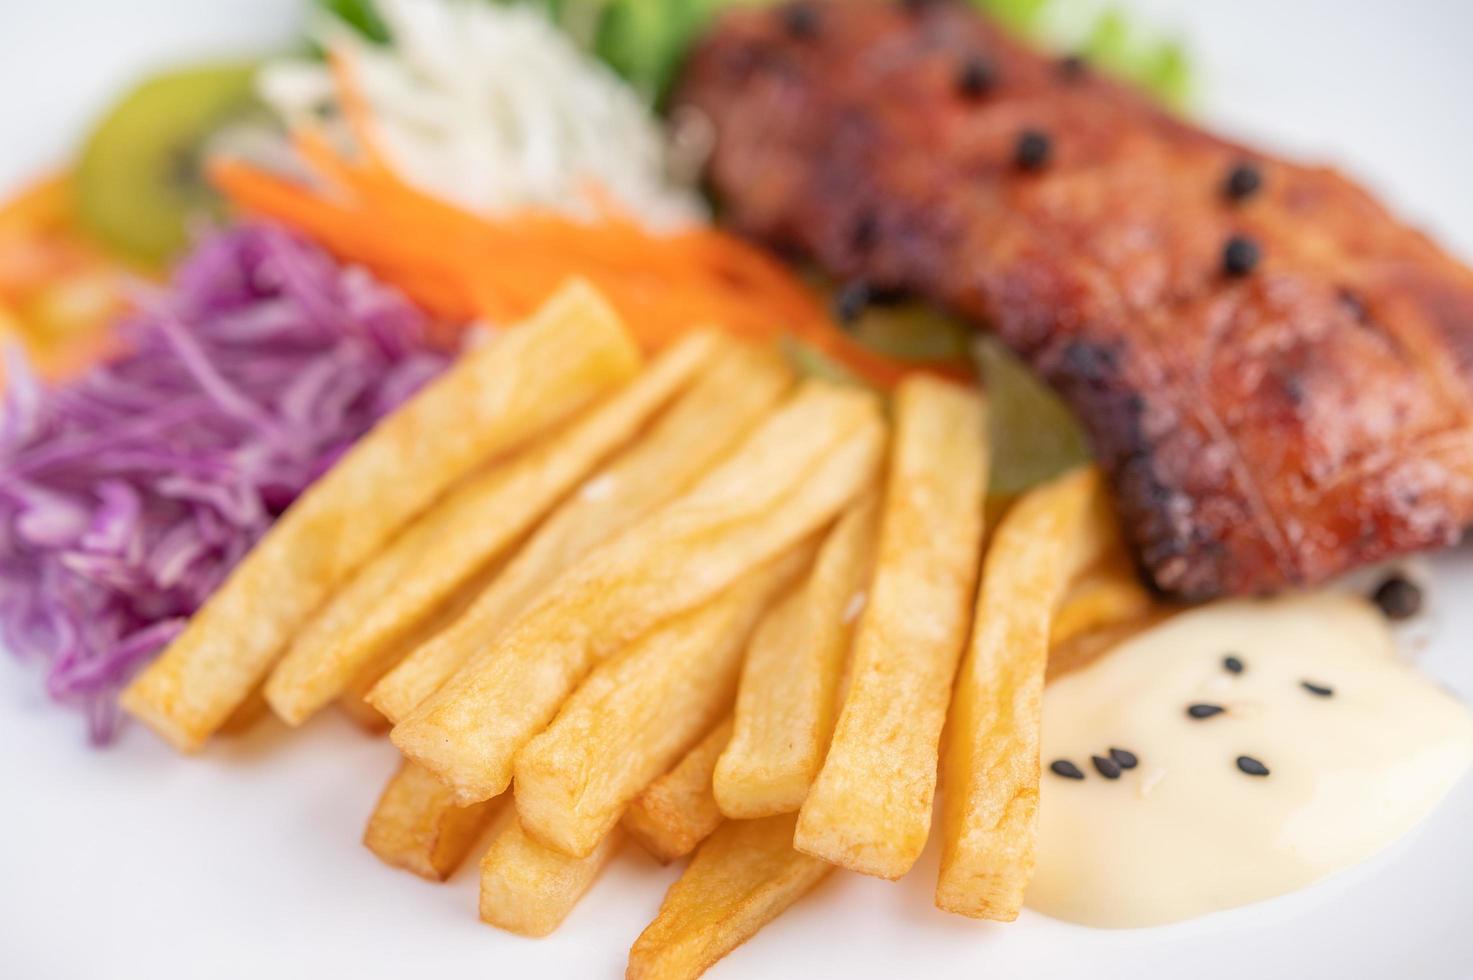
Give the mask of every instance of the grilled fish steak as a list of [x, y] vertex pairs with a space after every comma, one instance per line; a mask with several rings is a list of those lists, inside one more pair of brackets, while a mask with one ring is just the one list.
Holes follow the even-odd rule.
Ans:
[[811, 3], [734, 13], [721, 20], [688, 62], [676, 106], [697, 110], [716, 127], [708, 176], [733, 226], [844, 278], [927, 297], [994, 331], [1072, 404], [1114, 486], [1118, 506], [1143, 568], [1162, 591], [1193, 599], [1314, 584], [1360, 564], [1455, 541], [1473, 516], [1473, 274], [1335, 170], [1296, 165], [1217, 137], [1171, 116], [1122, 84], [1031, 51], [959, 3]]

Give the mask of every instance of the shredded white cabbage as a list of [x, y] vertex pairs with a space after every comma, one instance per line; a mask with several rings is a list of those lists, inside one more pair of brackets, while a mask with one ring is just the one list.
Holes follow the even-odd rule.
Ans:
[[[663, 229], [706, 219], [704, 204], [688, 182], [674, 177], [667, 132], [635, 93], [608, 68], [583, 53], [538, 11], [523, 5], [492, 5], [479, 0], [379, 0], [379, 9], [392, 33], [391, 45], [376, 46], [326, 15], [312, 26], [312, 36], [323, 48], [348, 52], [374, 114], [388, 160], [415, 186], [465, 207], [485, 213], [501, 213], [541, 206], [584, 218], [593, 214], [590, 184], [652, 228]], [[335, 93], [328, 69], [319, 62], [292, 60], [272, 63], [263, 70], [257, 84], [264, 100], [290, 123], [335, 116]]]

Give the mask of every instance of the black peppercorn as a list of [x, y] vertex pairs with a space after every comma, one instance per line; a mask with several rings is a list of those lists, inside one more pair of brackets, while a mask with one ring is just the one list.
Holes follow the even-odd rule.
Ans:
[[817, 36], [819, 28], [819, 14], [817, 9], [809, 4], [799, 2], [784, 8], [782, 12], [782, 20], [784, 28], [790, 37], [797, 40], [811, 40]]
[[1059, 76], [1066, 81], [1076, 81], [1084, 77], [1088, 69], [1088, 63], [1082, 55], [1072, 54], [1061, 59], [1058, 63]]
[[1036, 171], [1043, 169], [1048, 163], [1052, 155], [1052, 142], [1049, 135], [1039, 130], [1027, 129], [1020, 134], [1015, 145], [1014, 162], [1021, 170]]
[[1223, 248], [1222, 265], [1224, 273], [1231, 277], [1242, 277], [1252, 272], [1258, 264], [1261, 256], [1259, 246], [1252, 239], [1242, 236], [1232, 236]]
[[1253, 196], [1262, 187], [1262, 176], [1258, 168], [1251, 163], [1241, 162], [1232, 167], [1223, 183], [1223, 192], [1225, 197], [1232, 202], [1241, 202]]
[[1372, 599], [1388, 618], [1394, 620], [1403, 620], [1413, 617], [1421, 610], [1423, 599], [1423, 592], [1417, 585], [1401, 575], [1392, 575], [1380, 584], [1373, 593]]
[[959, 94], [964, 97], [974, 99], [987, 94], [994, 86], [996, 80], [994, 70], [990, 62], [983, 56], [974, 54], [964, 59], [957, 70], [956, 87]]

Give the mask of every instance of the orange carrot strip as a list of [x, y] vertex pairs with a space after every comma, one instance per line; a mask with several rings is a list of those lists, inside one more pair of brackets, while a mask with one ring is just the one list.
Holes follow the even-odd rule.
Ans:
[[958, 375], [955, 366], [920, 365], [891, 360], [862, 346], [840, 330], [799, 280], [772, 256], [730, 234], [711, 228], [694, 228], [655, 236], [590, 189], [603, 219], [587, 224], [547, 210], [530, 210], [500, 220], [478, 217], [412, 186], [385, 165], [371, 130], [371, 117], [345, 57], [332, 61], [350, 127], [364, 147], [364, 159], [347, 161], [320, 133], [306, 128], [293, 135], [301, 156], [338, 192], [331, 197], [238, 162], [219, 162], [210, 170], [219, 187], [239, 205], [305, 231], [342, 257], [365, 264], [440, 317], [506, 322], [529, 313], [568, 277], [582, 276], [606, 294], [645, 346], [658, 349], [695, 326], [713, 324], [750, 339], [768, 342], [787, 332], [866, 379], [888, 388], [913, 369]]

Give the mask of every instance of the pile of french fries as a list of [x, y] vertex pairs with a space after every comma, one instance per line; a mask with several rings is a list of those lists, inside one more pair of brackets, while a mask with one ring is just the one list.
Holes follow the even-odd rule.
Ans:
[[261, 702], [293, 727], [334, 703], [368, 726], [387, 730], [404, 757], [370, 817], [363, 841], [382, 861], [432, 880], [446, 879], [482, 838], [480, 917], [491, 925], [533, 937], [555, 930], [626, 838], [664, 863], [694, 855], [629, 955], [629, 977], [696, 977], [839, 867], [894, 880], [910, 870], [928, 840], [939, 775], [944, 777], [938, 907], [978, 918], [1015, 919], [1034, 863], [1041, 696], [1052, 646], [1150, 617], [1153, 606], [1123, 561], [1097, 473], [1082, 469], [1032, 491], [1007, 510], [983, 550], [988, 454], [986, 403], [978, 392], [916, 374], [899, 385], [889, 406], [863, 388], [795, 378], [781, 356], [707, 332], [693, 333], [644, 364], [630, 337], [596, 292], [575, 282], [531, 319], [472, 352], [362, 440], [284, 515], [180, 636], [124, 693], [124, 707], [182, 750], [194, 750]]

